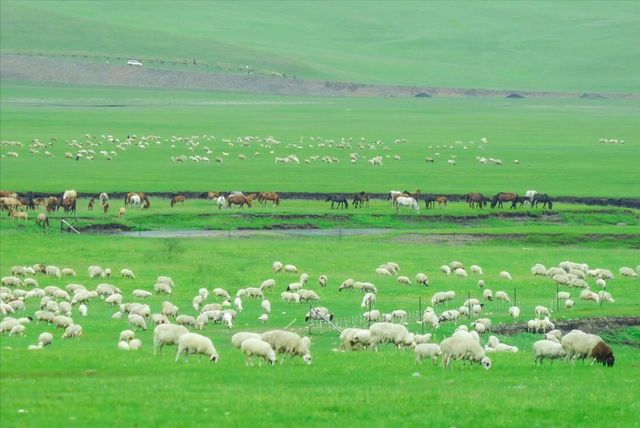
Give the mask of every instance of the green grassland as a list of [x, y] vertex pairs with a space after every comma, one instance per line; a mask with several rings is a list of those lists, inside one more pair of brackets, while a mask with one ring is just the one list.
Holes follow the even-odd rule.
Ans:
[[[420, 188], [423, 192], [452, 193], [538, 190], [554, 196], [591, 196], [638, 197], [640, 186], [636, 171], [640, 153], [634, 119], [640, 114], [638, 101], [598, 100], [392, 99], [350, 99], [293, 97], [187, 91], [140, 90], [35, 84], [3, 81], [0, 123], [3, 141], [22, 141], [25, 148], [2, 147], [2, 154], [17, 150], [20, 158], [1, 158], [0, 178], [3, 188], [24, 191], [59, 192], [70, 187], [82, 192], [121, 191], [197, 191], [243, 189], [267, 191], [374, 192]], [[94, 162], [66, 160], [63, 153], [76, 151], [64, 143], [73, 139], [83, 142], [85, 133], [99, 137], [110, 134], [124, 141], [127, 135], [158, 135], [163, 138], [214, 135], [217, 141], [202, 141], [193, 153], [188, 151], [184, 142], [149, 147], [146, 151], [133, 148], [118, 153], [111, 163], [99, 154]], [[380, 140], [391, 149], [364, 150], [309, 147], [311, 137], [336, 140], [351, 137], [357, 143], [363, 136], [368, 143]], [[230, 146], [221, 139], [272, 135], [282, 143], [267, 149], [254, 141], [250, 147]], [[49, 150], [54, 158], [28, 154], [28, 145], [35, 138], [48, 143], [51, 137], [59, 138]], [[171, 163], [170, 156], [206, 155], [202, 149], [205, 145], [212, 149], [211, 163]], [[365, 157], [383, 156], [385, 165], [373, 167], [363, 159], [353, 166], [347, 156], [354, 151]], [[341, 163], [327, 164], [319, 160], [307, 166], [303, 160], [313, 155], [338, 157]], [[274, 157], [295, 154], [300, 158], [301, 164], [274, 164]], [[503, 159], [504, 167], [478, 164], [477, 156]], [[599, 138], [616, 138], [627, 143], [618, 145], [598, 144]], [[489, 139], [484, 151], [478, 150], [482, 136]], [[397, 138], [408, 138], [409, 144], [393, 144]], [[116, 150], [113, 143], [93, 150]], [[425, 164], [425, 157], [436, 157], [436, 164]], [[455, 155], [455, 168], [445, 161]], [[223, 157], [223, 164], [213, 162], [214, 157]], [[237, 160], [240, 153], [248, 156], [246, 161]], [[401, 155], [401, 162], [385, 156]], [[286, 147], [290, 143], [300, 144], [303, 148]]]
[[[361, 314], [359, 293], [337, 292], [337, 286], [348, 277], [372, 282], [379, 288], [377, 308], [384, 312], [402, 308], [411, 312], [408, 328], [417, 333], [421, 327], [415, 322], [419, 296], [425, 302], [435, 291], [454, 290], [458, 296], [451, 306], [457, 308], [468, 294], [480, 296], [476, 277], [458, 279], [440, 274], [437, 267], [454, 259], [482, 266], [488, 289], [506, 291], [512, 296], [515, 287], [523, 321], [532, 317], [534, 304], [552, 306], [556, 289], [548, 278], [532, 278], [528, 268], [538, 262], [551, 266], [568, 259], [617, 270], [618, 266], [637, 264], [637, 251], [573, 248], [445, 247], [362, 241], [351, 237], [339, 243], [325, 239], [157, 240], [110, 237], [71, 236], [23, 237], [4, 234], [1, 248], [0, 271], [5, 274], [16, 264], [44, 263], [74, 268], [79, 276], [67, 281], [36, 277], [41, 287], [72, 282], [94, 287], [104, 280], [89, 280], [85, 269], [94, 263], [115, 270], [133, 268], [137, 279], [128, 282], [115, 276], [108, 281], [121, 288], [127, 302], [134, 288], [151, 290], [157, 275], [170, 275], [178, 285], [169, 298], [155, 296], [146, 301], [155, 313], [163, 300], [170, 300], [186, 314], [192, 314], [190, 300], [200, 287], [223, 287], [232, 293], [243, 287], [259, 285], [266, 278], [275, 277], [277, 289], [267, 294], [273, 308], [268, 327], [260, 326], [256, 318], [262, 313], [257, 301], [246, 301], [231, 332], [215, 324], [202, 332], [212, 339], [221, 356], [219, 364], [173, 362], [171, 347], [161, 356], [152, 356], [152, 331], [136, 333], [144, 341], [142, 351], [126, 353], [116, 350], [118, 333], [127, 327], [126, 321], [109, 319], [116, 309], [96, 300], [89, 303], [89, 317], [76, 319], [85, 329], [79, 340], [61, 341], [57, 332], [52, 347], [39, 351], [26, 351], [42, 331], [54, 331], [50, 326], [28, 324], [26, 338], [2, 338], [0, 398], [3, 426], [122, 424], [200, 424], [220, 419], [233, 425], [281, 426], [300, 422], [314, 427], [334, 423], [365, 427], [428, 420], [436, 426], [464, 426], [470, 419], [480, 424], [521, 425], [523, 417], [554, 426], [574, 426], [577, 420], [587, 424], [609, 413], [617, 417], [601, 419], [599, 426], [632, 426], [637, 405], [635, 395], [640, 379], [636, 367], [640, 360], [637, 350], [617, 343], [637, 337], [635, 330], [628, 330], [611, 342], [617, 359], [614, 369], [577, 364], [534, 367], [531, 345], [539, 336], [527, 333], [500, 339], [523, 350], [517, 354], [492, 356], [493, 366], [488, 373], [477, 368], [460, 372], [458, 364], [446, 372], [426, 362], [416, 368], [411, 351], [400, 352], [387, 347], [377, 354], [368, 352], [340, 353], [337, 333], [315, 326], [311, 329], [313, 366], [304, 366], [298, 358], [294, 365], [246, 368], [242, 354], [229, 345], [232, 333], [284, 327], [295, 319], [293, 330], [309, 334], [302, 319], [309, 306], [282, 303], [278, 295], [296, 276], [271, 273], [272, 260], [292, 263], [311, 276], [309, 287], [320, 294], [321, 304], [335, 313], [338, 326], [353, 325]], [[602, 307], [577, 300], [575, 310], [554, 312], [555, 319], [638, 314], [638, 279], [616, 278], [607, 287], [617, 301]], [[402, 273], [411, 277], [421, 270], [430, 277], [430, 287], [399, 286], [393, 278], [375, 277], [374, 268], [390, 259], [401, 265]], [[483, 312], [496, 324], [507, 321], [508, 304], [488, 303]], [[320, 273], [329, 275], [329, 287], [320, 290], [315, 281]], [[499, 281], [496, 274], [505, 268], [514, 276], [511, 282]], [[453, 331], [454, 325], [445, 325], [435, 332], [439, 340]], [[576, 394], [575, 386], [589, 383], [589, 393]], [[37, 309], [37, 301], [27, 301], [27, 314]], [[556, 397], [562, 397], [564, 411], [558, 413]], [[630, 392], [612, 395], [612, 389]]]
[[579, 7], [570, 2], [532, 1], [509, 3], [500, 1], [474, 2], [302, 2], [162, 2], [161, 7], [142, 1], [67, 2], [61, 1], [3, 1], [0, 10], [2, 48], [53, 51], [80, 51], [197, 59], [206, 61], [245, 64], [302, 78], [370, 83], [523, 90], [640, 92], [640, 79], [635, 71], [639, 68], [640, 8], [637, 2], [582, 2]]

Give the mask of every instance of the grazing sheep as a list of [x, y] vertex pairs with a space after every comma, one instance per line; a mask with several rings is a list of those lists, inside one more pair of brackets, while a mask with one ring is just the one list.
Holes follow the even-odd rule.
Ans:
[[607, 346], [599, 336], [585, 333], [579, 330], [573, 330], [562, 338], [561, 343], [566, 353], [565, 361], [580, 359], [585, 360], [586, 358], [593, 357], [592, 365], [597, 362], [609, 367], [613, 367], [615, 361], [612, 350]]
[[308, 282], [309, 276], [309, 275], [305, 273], [303, 273], [300, 276], [299, 284], [304, 285]]
[[434, 329], [438, 329], [439, 327], [439, 322], [437, 314], [426, 312], [423, 315], [422, 323], [427, 325], [431, 328]]
[[79, 314], [83, 317], [87, 317], [88, 311], [87, 306], [83, 304], [81, 304], [80, 306], [79, 304], [78, 310]]
[[470, 268], [471, 273], [474, 274], [478, 274], [482, 275], [483, 273], [482, 268], [476, 265], [472, 265]]
[[173, 281], [170, 277], [164, 276], [159, 276], [156, 280], [157, 283], [163, 283], [168, 285], [172, 288], [176, 287]]
[[130, 330], [125, 330], [121, 332], [119, 337], [119, 341], [123, 341], [128, 342], [134, 339], [135, 335], [134, 331]]
[[149, 297], [152, 297], [153, 294], [149, 292], [144, 290], [137, 289], [133, 291], [133, 297], [136, 298], [145, 299]]
[[553, 364], [553, 360], [563, 358], [566, 356], [566, 352], [561, 344], [550, 340], [545, 340], [536, 341], [533, 346], [533, 350], [535, 355], [534, 364], [538, 364], [539, 361], [542, 365], [545, 358], [546, 358], [551, 360], [551, 364]]
[[264, 325], [265, 325], [269, 322], [268, 321], [269, 318], [267, 314], [262, 314], [262, 315], [258, 317], [258, 321], [259, 321]]
[[257, 298], [262, 299], [265, 297], [264, 296], [262, 292], [259, 288], [249, 287], [244, 289], [245, 290], [247, 298]]
[[457, 261], [452, 261], [449, 265], [451, 269], [464, 269], [464, 268], [463, 264]]
[[25, 327], [25, 326], [18, 323], [12, 327], [9, 333], [9, 335], [10, 337], [18, 335], [22, 336], [24, 335]]
[[299, 356], [304, 360], [307, 365], [311, 365], [312, 361], [308, 345], [300, 336], [295, 333], [279, 330], [265, 332], [262, 336], [262, 340], [270, 345], [277, 354], [284, 354], [283, 358], [279, 364], [283, 363], [287, 355], [289, 355], [291, 362], [295, 356]]
[[518, 319], [518, 318], [520, 314], [520, 310], [518, 307], [514, 306], [509, 308], [509, 316], [513, 318], [514, 319]]
[[234, 300], [234, 307], [240, 312], [242, 312], [243, 311], [242, 302], [240, 298], [238, 297], [237, 296]]
[[288, 264], [284, 266], [284, 271], [287, 273], [298, 273], [298, 272], [297, 268], [294, 265]]
[[230, 297], [229, 293], [225, 290], [221, 288], [215, 288], [213, 291], [214, 296], [221, 298], [225, 300], [230, 299]]
[[130, 314], [129, 316], [128, 314], [128, 319], [129, 325], [133, 327], [134, 329], [138, 329], [139, 328], [145, 331], [146, 331], [147, 328], [146, 323], [143, 317], [139, 315], [135, 314]]
[[106, 298], [105, 300], [105, 304], [117, 305], [121, 305], [122, 303], [122, 299], [123, 299], [122, 295], [118, 294], [113, 294]]
[[58, 267], [54, 266], [47, 266], [45, 272], [45, 273], [47, 276], [51, 276], [57, 279], [60, 279], [61, 275], [60, 269]]
[[264, 281], [263, 281], [259, 288], [263, 291], [271, 289], [273, 289], [276, 283], [276, 281], [272, 279], [268, 279]]
[[417, 334], [414, 335], [414, 340], [416, 344], [421, 344], [430, 343], [432, 336], [432, 334], [430, 333], [429, 333], [421, 335]]
[[597, 293], [599, 298], [601, 302], [615, 303], [615, 301], [612, 297], [611, 294], [605, 291], [599, 291], [601, 292]]
[[282, 294], [281, 292], [281, 297], [283, 301], [288, 302], [300, 303], [300, 297], [298, 293], [283, 292]]
[[565, 300], [570, 299], [571, 296], [570, 293], [561, 291], [557, 293], [557, 299], [560, 300]]
[[411, 286], [412, 284], [409, 278], [405, 276], [400, 276], [397, 278], [397, 282], [400, 284], [408, 285]]
[[465, 278], [469, 277], [468, 276], [466, 272], [463, 268], [457, 268], [455, 271], [455, 275], [458, 277]]
[[495, 297], [496, 301], [504, 301], [508, 303], [510, 303], [510, 300], [506, 292], [501, 291], [497, 291]]
[[381, 276], [390, 276], [392, 275], [390, 271], [384, 268], [378, 268], [375, 270], [375, 274]]
[[82, 334], [82, 328], [80, 325], [76, 325], [74, 324], [66, 328], [64, 333], [62, 337], [63, 340], [71, 338], [77, 338], [81, 336]]
[[404, 323], [406, 319], [407, 315], [406, 311], [402, 310], [396, 310], [392, 312], [391, 315], [393, 319], [397, 319], [400, 323]]
[[540, 306], [538, 306], [535, 307], [535, 313], [537, 318], [539, 318], [543, 315], [549, 317], [551, 317], [551, 312], [547, 307], [538, 305]]
[[74, 270], [70, 268], [65, 268], [61, 270], [61, 275], [64, 276], [69, 276], [76, 277], [76, 274]]
[[219, 357], [211, 340], [204, 336], [194, 333], [185, 333], [178, 338], [178, 347], [175, 360], [177, 362], [181, 354], [185, 354], [185, 362], [188, 362], [188, 354], [194, 354], [198, 355], [198, 361], [200, 361], [202, 355], [209, 356], [209, 361], [218, 362]]
[[122, 278], [125, 279], [135, 279], [135, 275], [133, 273], [130, 269], [122, 269], [120, 273]]
[[546, 276], [547, 274], [548, 273], [546, 268], [542, 265], [535, 265], [535, 266], [531, 268], [531, 274], [534, 276]]
[[443, 369], [449, 366], [452, 359], [463, 360], [463, 369], [467, 361], [479, 363], [485, 370], [489, 370], [491, 366], [491, 362], [480, 345], [471, 333], [460, 330], [456, 332], [450, 337], [443, 340], [440, 345], [442, 353], [443, 363]]
[[271, 311], [271, 305], [269, 301], [268, 300], [264, 300], [261, 302], [261, 306], [264, 311], [268, 313], [272, 312]]
[[246, 366], [253, 366], [251, 359], [252, 356], [259, 356], [259, 366], [261, 366], [263, 360], [267, 363], [274, 365], [276, 361], [276, 356], [274, 351], [269, 344], [257, 338], [248, 338], [242, 342], [240, 347], [246, 356]]
[[363, 314], [363, 318], [367, 321], [376, 322], [380, 320], [380, 311], [378, 310], [370, 310], [372, 311], [368, 311]]
[[499, 278], [502, 279], [511, 280], [512, 278], [509, 272], [505, 271], [501, 271], [499, 274]]
[[[365, 349], [370, 343], [370, 334], [369, 330], [364, 330], [356, 328], [347, 328], [342, 331], [340, 336], [341, 344], [340, 350], [345, 350], [352, 351], [360, 347]], [[356, 334], [359, 334], [359, 339], [356, 343], [355, 338]]]
[[416, 357], [415, 364], [421, 364], [421, 360], [427, 358], [431, 358], [433, 362], [433, 365], [437, 365], [438, 357], [442, 354], [440, 346], [436, 344], [422, 343], [417, 345], [414, 349], [414, 353]]
[[418, 273], [415, 278], [415, 281], [419, 284], [426, 286], [427, 286], [430, 284], [426, 275], [422, 273]]
[[587, 289], [581, 291], [580, 296], [580, 300], [591, 301], [595, 302], [596, 303], [600, 303], [600, 297], [598, 294], [591, 291]]
[[74, 324], [73, 320], [69, 317], [61, 315], [56, 315], [53, 320], [53, 324], [56, 326], [56, 330], [61, 328], [64, 329]]
[[158, 294], [162, 293], [166, 295], [168, 295], [172, 294], [172, 290], [171, 286], [165, 283], [156, 283], [154, 286], [154, 290], [156, 294]]
[[120, 341], [119, 343], [118, 341], [118, 349], [120, 350], [124, 350], [129, 351], [130, 349], [130, 344], [124, 341]]
[[142, 346], [142, 341], [139, 339], [134, 339], [129, 342], [130, 351], [131, 350], [139, 350]]
[[324, 287], [326, 287], [328, 282], [328, 279], [326, 275], [321, 275], [318, 280], [319, 286]]
[[433, 294], [431, 301], [431, 305], [435, 306], [442, 303], [446, 303], [454, 299], [455, 297], [455, 292], [451, 291], [448, 291], [444, 292], [438, 292]]
[[492, 290], [488, 289], [484, 289], [483, 293], [483, 297], [485, 300], [492, 301], [493, 299], [493, 295]]
[[451, 268], [448, 266], [444, 265], [440, 267], [441, 272], [445, 274], [446, 275], [450, 275], [451, 271]]
[[184, 315], [180, 315], [176, 318], [176, 322], [178, 325], [189, 326], [195, 328], [197, 324], [196, 319], [192, 316]]
[[292, 292], [296, 292], [299, 291], [303, 287], [302, 283], [297, 282], [295, 283], [291, 283], [287, 286], [286, 291]]
[[158, 325], [154, 330], [154, 356], [157, 352], [161, 354], [163, 346], [170, 346], [178, 344], [178, 339], [183, 335], [188, 333], [188, 331], [185, 327], [177, 325], [167, 323]]
[[51, 345], [53, 338], [52, 334], [47, 332], [46, 332], [39, 334], [38, 341], [38, 346], [44, 347], [47, 346]]
[[280, 273], [283, 267], [282, 263], [281, 263], [277, 261], [275, 262], [274, 262], [272, 266], [274, 274], [275, 273]]
[[261, 339], [261, 335], [257, 333], [245, 332], [241, 332], [233, 335], [231, 339], [232, 344], [234, 348], [240, 349], [241, 347], [242, 342], [243, 342], [248, 339], [256, 339], [260, 340]]
[[[374, 323], [369, 329], [371, 336], [371, 346], [377, 353], [378, 349], [378, 344], [383, 343], [390, 343], [395, 345], [396, 349], [404, 349], [404, 347], [410, 347], [415, 344], [414, 335], [407, 330], [404, 326], [396, 324], [382, 323]], [[354, 339], [357, 343], [359, 336], [357, 333]]]
[[375, 294], [371, 293], [366, 293], [362, 300], [361, 305], [359, 305], [363, 308], [369, 307], [374, 305], [376, 301], [376, 297]]
[[634, 277], [634, 278], [638, 276], [636, 272], [632, 269], [628, 267], [621, 267], [619, 270], [620, 275], [623, 276], [630, 277]]

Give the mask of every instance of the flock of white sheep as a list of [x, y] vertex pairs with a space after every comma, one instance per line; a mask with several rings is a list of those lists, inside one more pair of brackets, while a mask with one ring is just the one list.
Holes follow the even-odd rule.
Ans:
[[[176, 361], [183, 355], [196, 354], [217, 362], [219, 356], [210, 338], [190, 330], [203, 330], [210, 324], [220, 324], [232, 330], [237, 316], [243, 311], [243, 301], [259, 300], [263, 313], [257, 320], [267, 325], [272, 307], [265, 294], [275, 290], [275, 279], [265, 279], [259, 287], [249, 287], [238, 289], [233, 300], [228, 290], [200, 288], [192, 300], [192, 307], [185, 311], [168, 301], [162, 302], [159, 312], [152, 313], [151, 306], [141, 302], [155, 296], [151, 291], [138, 288], [131, 290], [132, 301], [126, 301], [121, 289], [103, 282], [90, 289], [80, 284], [70, 283], [63, 289], [55, 285], [39, 286], [39, 276], [44, 282], [78, 277], [74, 269], [38, 264], [32, 266], [13, 266], [10, 276], [2, 277], [0, 291], [0, 334], [23, 336], [30, 322], [47, 323], [63, 330], [62, 340], [82, 337], [83, 330], [77, 319], [88, 316], [90, 301], [99, 300], [118, 309], [112, 316], [115, 323], [125, 319], [129, 327], [120, 334], [117, 344], [119, 350], [139, 350], [143, 341], [135, 336], [137, 330], [146, 331], [149, 323], [154, 327], [154, 353], [161, 353], [163, 346], [177, 346]], [[413, 348], [417, 363], [426, 358], [436, 362], [440, 357], [445, 368], [454, 360], [480, 364], [487, 370], [492, 364], [486, 354], [493, 352], [519, 352], [516, 347], [500, 343], [497, 337], [491, 335], [483, 348], [480, 344], [480, 338], [491, 331], [492, 321], [488, 318], [480, 318], [484, 305], [494, 300], [510, 303], [509, 295], [503, 291], [491, 292], [480, 278], [477, 285], [482, 291], [482, 298], [467, 298], [458, 309], [445, 309], [438, 314], [435, 309], [456, 299], [455, 291], [440, 291], [434, 293], [419, 322], [434, 330], [439, 328], [441, 323], [457, 323], [463, 317], [476, 318], [468, 326], [460, 325], [452, 336], [442, 340], [440, 344], [431, 343], [435, 336], [431, 333], [421, 335], [408, 332], [408, 311], [399, 309], [384, 313], [372, 308], [379, 303], [376, 296], [377, 288], [373, 283], [356, 281], [350, 278], [342, 282], [337, 291], [359, 291], [364, 293], [359, 307], [368, 309], [362, 316], [370, 325], [369, 329], [343, 328], [340, 337], [342, 350], [370, 349], [376, 351], [381, 344], [392, 344], [398, 349]], [[529, 332], [545, 334], [545, 338], [534, 345], [535, 360], [590, 358], [608, 365], [613, 365], [612, 351], [596, 336], [574, 331], [564, 337], [551, 320], [552, 310], [539, 304], [535, 309], [535, 318], [527, 322]], [[298, 355], [309, 365], [311, 340], [284, 329], [261, 333], [242, 332], [233, 336], [231, 343], [245, 354], [249, 366], [253, 356], [273, 365], [277, 354], [292, 358]], [[585, 264], [566, 261], [549, 270], [539, 263], [531, 268], [531, 275], [551, 277], [556, 284], [589, 290], [588, 285], [571, 281], [593, 276], [598, 286], [606, 287], [605, 280], [614, 280], [614, 275], [607, 269], [591, 269]], [[309, 275], [302, 273], [297, 282], [290, 282], [281, 295], [282, 303], [320, 302], [321, 298], [316, 291], [310, 290]], [[396, 275], [400, 286], [413, 286], [410, 278], [400, 274], [400, 265], [388, 261], [374, 270], [377, 275], [386, 276]], [[326, 307], [312, 306], [305, 316], [305, 320], [331, 324], [335, 329], [334, 316]], [[159, 275], [153, 288], [155, 294], [171, 295], [176, 285], [170, 277]], [[464, 264], [456, 261], [440, 267], [440, 274], [468, 278]], [[91, 265], [86, 273], [90, 280], [105, 280], [111, 278], [111, 270]], [[273, 262], [273, 274], [298, 275], [297, 266]], [[52, 344], [53, 335], [43, 332], [29, 349], [39, 349]], [[132, 284], [137, 281], [133, 271], [127, 268], [120, 270], [120, 278]], [[31, 316], [17, 317], [27, 311], [27, 302], [37, 299], [40, 304]], [[639, 265], [635, 270], [625, 267], [618, 269], [621, 276], [638, 277], [640, 270]], [[596, 297], [580, 298], [598, 303], [602, 298], [614, 302], [603, 289]], [[427, 274], [417, 273], [415, 283], [422, 286], [430, 286]], [[514, 320], [520, 316], [520, 308], [512, 305], [507, 311]], [[473, 264], [469, 269], [472, 275], [483, 275], [482, 267]], [[319, 291], [328, 285], [327, 275], [318, 277]], [[570, 302], [570, 292], [558, 292], [557, 298]], [[503, 281], [510, 281], [511, 275], [503, 270], [497, 277]], [[558, 275], [569, 278], [568, 282], [560, 281]], [[220, 302], [206, 303], [212, 297]]]

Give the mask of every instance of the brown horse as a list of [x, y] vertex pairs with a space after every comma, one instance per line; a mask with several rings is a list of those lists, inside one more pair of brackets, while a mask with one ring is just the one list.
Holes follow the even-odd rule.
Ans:
[[92, 212], [94, 207], [95, 201], [95, 199], [93, 198], [91, 198], [88, 205], [88, 211], [90, 211]]
[[398, 205], [396, 203], [396, 200], [400, 197], [411, 197], [410, 193], [406, 192], [399, 194], [394, 194], [392, 200], [392, 205], [394, 206]]
[[370, 199], [366, 192], [362, 191], [354, 195], [354, 198], [352, 204], [354, 208], [358, 208], [358, 207], [362, 208], [366, 206], [368, 209], [369, 205], [369, 201]]
[[182, 203], [182, 207], [183, 205], [184, 207], [185, 197], [181, 195], [175, 195], [171, 200], [171, 207], [173, 207], [178, 203]]
[[58, 198], [51, 195], [46, 203], [46, 208], [47, 212], [54, 212], [58, 209], [60, 204]]
[[219, 192], [215, 191], [210, 191], [209, 193], [208, 191], [207, 199], [210, 201], [215, 199], [219, 196]]
[[439, 196], [435, 198], [439, 208], [443, 203], [444, 207], [446, 207], [448, 199], [447, 196]]
[[466, 196], [466, 201], [469, 205], [470, 209], [476, 207], [482, 209], [486, 203], [484, 197], [481, 193], [468, 193]]
[[252, 202], [253, 198], [257, 195], [253, 194], [250, 194], [252, 195], [244, 196], [233, 196], [231, 195], [227, 197], [227, 201], [230, 209], [234, 205], [239, 205], [240, 208], [243, 208], [245, 204], [250, 208], [252, 207]]
[[63, 209], [65, 213], [71, 213], [75, 214], [76, 212], [76, 199], [74, 198], [67, 198], [62, 201], [61, 206]]
[[274, 192], [263, 192], [265, 193], [260, 193], [258, 196], [258, 200], [262, 206], [266, 206], [267, 202], [268, 201], [272, 201], [272, 206], [276, 206], [279, 205], [280, 201], [278, 194]]
[[491, 207], [492, 209], [496, 207], [496, 204], [499, 208], [503, 208], [503, 202], [511, 202], [512, 204], [511, 208], [516, 208], [512, 202], [517, 201], [518, 195], [514, 193], [506, 193], [500, 192], [493, 197], [491, 201]]
[[103, 205], [103, 213], [106, 214], [107, 214], [109, 210], [109, 206], [108, 202], [105, 202]]

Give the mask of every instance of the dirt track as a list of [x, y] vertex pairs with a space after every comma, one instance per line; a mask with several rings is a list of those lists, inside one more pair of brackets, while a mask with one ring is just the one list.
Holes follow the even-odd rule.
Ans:
[[477, 89], [382, 85], [373, 85], [357, 83], [317, 81], [278, 77], [267, 77], [259, 75], [234, 75], [159, 69], [74, 61], [36, 57], [27, 57], [12, 55], [0, 55], [0, 79], [92, 85], [171, 88], [296, 95], [347, 97], [482, 97], [505, 98], [596, 98], [640, 99], [640, 94], [628, 93], [583, 93]]

